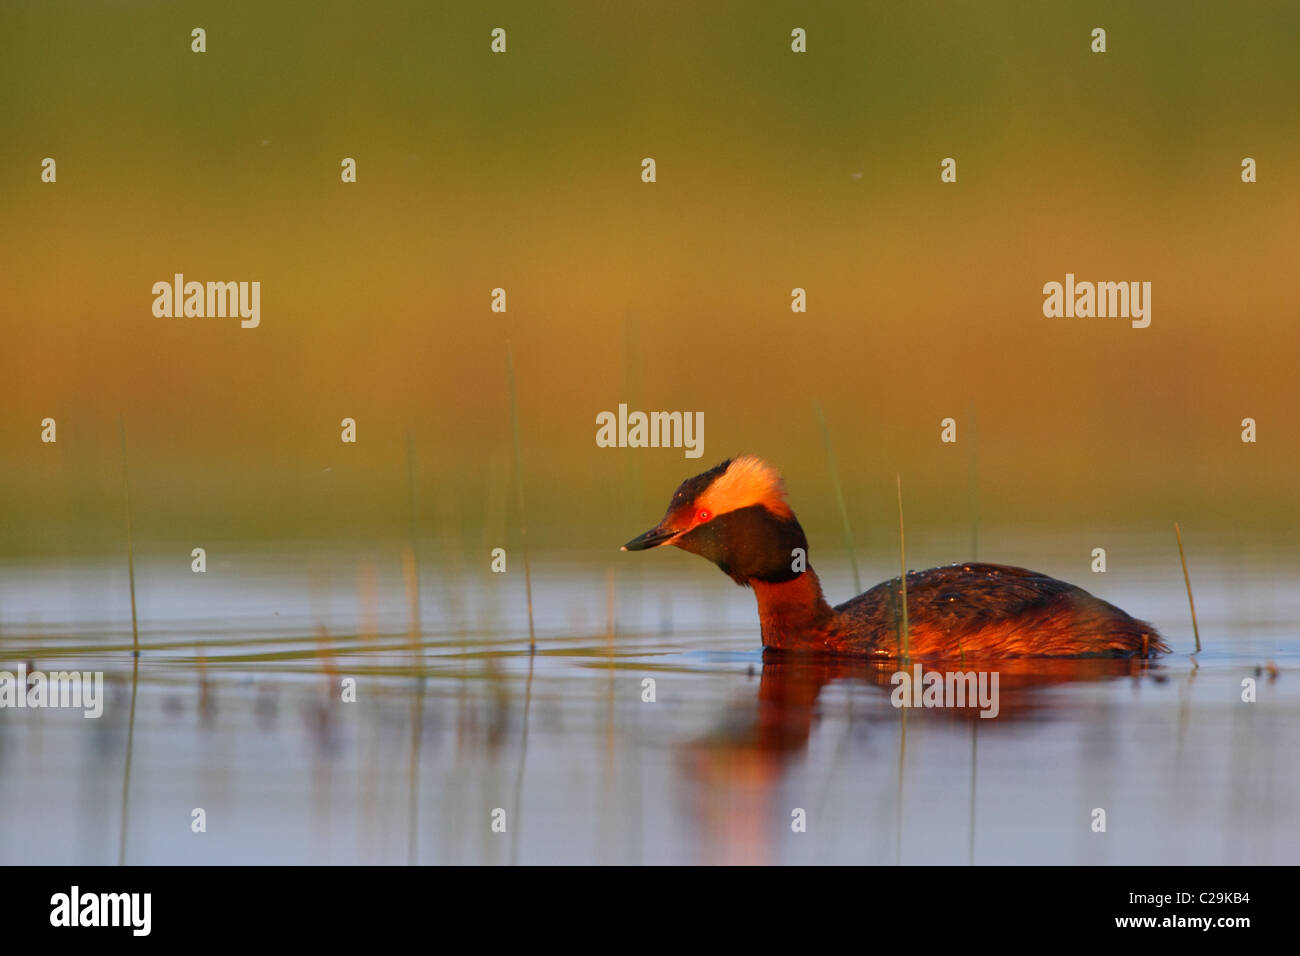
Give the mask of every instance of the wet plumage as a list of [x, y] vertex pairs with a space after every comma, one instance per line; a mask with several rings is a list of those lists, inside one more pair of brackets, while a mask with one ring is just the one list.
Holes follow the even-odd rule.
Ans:
[[[900, 579], [884, 582], [834, 608], [827, 604], [815, 571], [799, 557], [807, 555], [807, 540], [785, 498], [784, 486], [777, 471], [759, 459], [747, 456], [727, 461], [681, 484], [660, 524], [623, 546], [636, 551], [669, 543], [710, 559], [737, 582], [756, 590], [764, 646], [776, 649], [881, 658], [903, 657]], [[1078, 587], [1032, 570], [991, 564], [964, 563], [907, 573], [907, 656], [922, 659], [1045, 657], [1150, 657], [1169, 650], [1153, 627]]]

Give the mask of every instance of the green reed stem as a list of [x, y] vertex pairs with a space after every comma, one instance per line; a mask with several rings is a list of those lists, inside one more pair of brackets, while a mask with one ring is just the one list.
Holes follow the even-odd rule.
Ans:
[[861, 593], [861, 580], [845, 499], [842, 491], [837, 462], [834, 452], [824, 411], [819, 401], [815, 405], [828, 461], [833, 490], [840, 513], [844, 537], [853, 573], [855, 594]]
[[902, 601], [902, 658], [905, 662], [909, 657], [909, 629], [907, 598], [904, 523], [901, 490], [901, 475], [896, 475], [899, 514], [900, 536], [900, 573]]
[[137, 609], [135, 586], [133, 542], [133, 517], [130, 493], [124, 425], [123, 419], [119, 415], [119, 426], [122, 457], [122, 471], [125, 505], [125, 514], [127, 537], [129, 584], [132, 619], [133, 645], [133, 654], [138, 657], [139, 653], [139, 643]]
[[1177, 539], [1181, 564], [1186, 586], [1194, 632], [1197, 653], [1201, 652], [1201, 646], [1192, 590], [1189, 576], [1179, 524], [1174, 522]]
[[516, 380], [511, 346], [508, 341], [506, 345], [507, 365], [517, 497], [520, 516], [520, 525], [521, 547], [523, 553], [529, 626], [530, 650], [535, 650], [536, 645], [535, 636], [534, 613], [531, 589], [531, 576], [527, 541], [526, 518], [522, 472], [523, 472], [521, 451]]

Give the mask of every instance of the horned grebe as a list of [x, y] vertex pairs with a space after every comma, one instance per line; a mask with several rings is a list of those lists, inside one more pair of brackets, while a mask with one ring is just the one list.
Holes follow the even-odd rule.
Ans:
[[[900, 579], [889, 580], [834, 608], [826, 602], [816, 572], [795, 555], [799, 548], [806, 563], [807, 539], [787, 501], [784, 484], [777, 470], [754, 455], [732, 458], [680, 484], [661, 523], [625, 544], [622, 550], [635, 551], [670, 544], [713, 561], [737, 583], [755, 589], [764, 647], [883, 658], [902, 657]], [[1170, 650], [1152, 626], [1077, 587], [1037, 572], [995, 564], [963, 563], [907, 573], [908, 657], [932, 659], [1032, 657], [1151, 657]]]

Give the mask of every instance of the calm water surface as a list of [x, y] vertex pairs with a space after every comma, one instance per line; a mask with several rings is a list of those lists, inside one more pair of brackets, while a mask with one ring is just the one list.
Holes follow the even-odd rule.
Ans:
[[[556, 555], [532, 561], [538, 652], [530, 655], [522, 568], [500, 575], [419, 570], [399, 555], [328, 551], [309, 556], [262, 553], [212, 559], [206, 575], [193, 574], [185, 560], [141, 559], [136, 566], [142, 653], [134, 669], [125, 562], [11, 564], [0, 568], [0, 668], [103, 670], [107, 684], [105, 713], [98, 721], [64, 710], [0, 710], [0, 863], [388, 863], [1294, 863], [1300, 860], [1299, 566], [1287, 555], [1245, 564], [1237, 557], [1198, 555], [1193, 576], [1204, 650], [1196, 659], [1178, 559], [1093, 576], [1036, 542], [1002, 558], [1067, 577], [1157, 625], [1176, 651], [1152, 666], [1124, 662], [1002, 668], [1001, 713], [995, 720], [890, 706], [887, 668], [763, 659], [752, 596], [694, 558], [584, 565]], [[854, 591], [847, 564], [818, 565], [834, 602]], [[891, 575], [884, 556], [864, 564], [864, 586]], [[1258, 702], [1241, 702], [1244, 678], [1256, 678]], [[1106, 833], [1091, 831], [1093, 808], [1106, 809]], [[190, 830], [195, 807], [206, 811], [206, 833]], [[344, 678], [356, 681], [356, 703], [341, 700]], [[793, 810], [806, 811], [807, 832], [792, 832]], [[642, 701], [646, 678], [654, 678], [655, 701]], [[497, 809], [504, 810], [506, 832], [491, 829]]]

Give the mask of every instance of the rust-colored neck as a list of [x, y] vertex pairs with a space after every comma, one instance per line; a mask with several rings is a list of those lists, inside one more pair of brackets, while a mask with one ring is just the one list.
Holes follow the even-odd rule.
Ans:
[[816, 573], [810, 568], [789, 582], [772, 583], [755, 580], [750, 582], [756, 594], [764, 646], [783, 650], [806, 649], [823, 649], [831, 635], [834, 612], [825, 599]]

